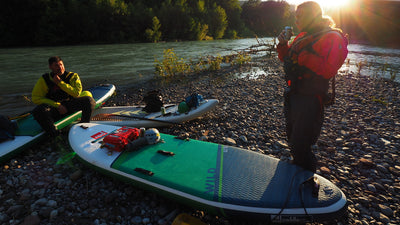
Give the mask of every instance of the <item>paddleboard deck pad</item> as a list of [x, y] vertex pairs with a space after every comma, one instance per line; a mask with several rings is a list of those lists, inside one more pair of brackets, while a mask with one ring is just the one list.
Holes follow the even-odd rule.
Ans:
[[162, 127], [184, 122], [197, 118], [210, 111], [216, 107], [218, 103], [218, 99], [206, 99], [201, 102], [199, 106], [191, 109], [185, 113], [178, 113], [179, 104], [170, 104], [164, 105], [165, 109], [165, 113], [157, 112], [148, 113], [143, 110], [145, 106], [126, 106], [108, 107], [104, 107], [94, 112], [92, 119], [95, 123], [101, 124], [121, 126], [142, 127]]
[[[41, 140], [45, 137], [45, 133], [41, 127], [36, 121], [33, 117], [33, 115], [29, 113], [28, 116], [23, 117], [15, 120], [18, 125], [18, 129], [16, 130], [16, 134], [15, 139], [6, 141], [0, 143], [0, 162], [4, 161], [35, 143]], [[95, 108], [99, 108], [106, 100], [110, 98], [115, 91], [115, 86], [111, 84], [102, 84], [88, 89], [91, 93], [96, 102]], [[55, 125], [59, 130], [69, 125], [81, 117], [81, 111], [69, 115], [60, 120], [55, 123]]]
[[[100, 146], [104, 137], [120, 128], [116, 126], [85, 123], [74, 125], [69, 132], [69, 142], [72, 148], [85, 163], [111, 176], [122, 179], [144, 189], [150, 190], [188, 205], [194, 208], [204, 210], [210, 213], [228, 217], [250, 218], [270, 222], [305, 222], [330, 220], [344, 214], [347, 210], [346, 198], [343, 192], [331, 182], [323, 177], [291, 164], [266, 155], [230, 146], [195, 140], [182, 140], [170, 135], [161, 134], [162, 142], [152, 145], [148, 145], [132, 152], [126, 151], [121, 152], [111, 151]], [[305, 182], [311, 177], [316, 177], [319, 183], [317, 195], [313, 195], [313, 186]]]

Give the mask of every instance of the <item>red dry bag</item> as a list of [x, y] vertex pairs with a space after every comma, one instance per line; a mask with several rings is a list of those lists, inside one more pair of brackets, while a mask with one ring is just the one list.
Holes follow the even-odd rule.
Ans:
[[121, 152], [129, 142], [134, 140], [138, 138], [141, 131], [137, 128], [129, 128], [125, 126], [120, 128], [113, 133], [106, 136], [103, 140], [103, 146], [106, 147], [111, 150], [115, 150], [116, 151]]

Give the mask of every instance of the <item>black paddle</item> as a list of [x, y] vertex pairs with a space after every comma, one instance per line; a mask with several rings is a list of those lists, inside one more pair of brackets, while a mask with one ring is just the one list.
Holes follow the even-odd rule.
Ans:
[[14, 120], [24, 118], [32, 114], [30, 112], [26, 112], [26, 113], [21, 114], [17, 116], [11, 117], [9, 117], [10, 120]]
[[143, 120], [153, 121], [165, 123], [170, 124], [180, 124], [175, 122], [170, 121], [166, 121], [155, 119], [147, 118], [138, 116], [128, 115], [111, 114], [99, 114], [97, 115], [106, 116], [116, 116], [120, 117], [131, 118]]

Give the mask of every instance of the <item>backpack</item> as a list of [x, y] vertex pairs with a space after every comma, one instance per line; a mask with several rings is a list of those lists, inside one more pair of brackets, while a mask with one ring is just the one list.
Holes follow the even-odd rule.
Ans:
[[145, 112], [149, 113], [153, 112], [157, 112], [161, 111], [161, 107], [163, 106], [163, 101], [161, 93], [159, 90], [151, 90], [153, 91], [149, 91], [143, 99], [146, 105], [143, 109]]
[[191, 108], [195, 108], [199, 106], [200, 104], [204, 99], [203, 99], [202, 95], [195, 93], [191, 94], [190, 96], [186, 97], [185, 101], [188, 107]]
[[17, 123], [15, 122], [10, 121], [6, 116], [0, 115], [0, 142], [6, 141], [11, 139], [11, 140], [15, 138], [15, 132], [17, 128]]

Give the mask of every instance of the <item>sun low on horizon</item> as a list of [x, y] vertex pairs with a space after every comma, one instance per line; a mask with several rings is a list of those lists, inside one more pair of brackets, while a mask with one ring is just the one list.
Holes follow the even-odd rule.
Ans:
[[[350, 6], [350, 3], [354, 1], [355, 0], [313, 0], [316, 2], [323, 8], [326, 10], [326, 9], [339, 8], [345, 8]], [[298, 5], [306, 1], [307, 0], [288, 0], [286, 1], [290, 4]]]

